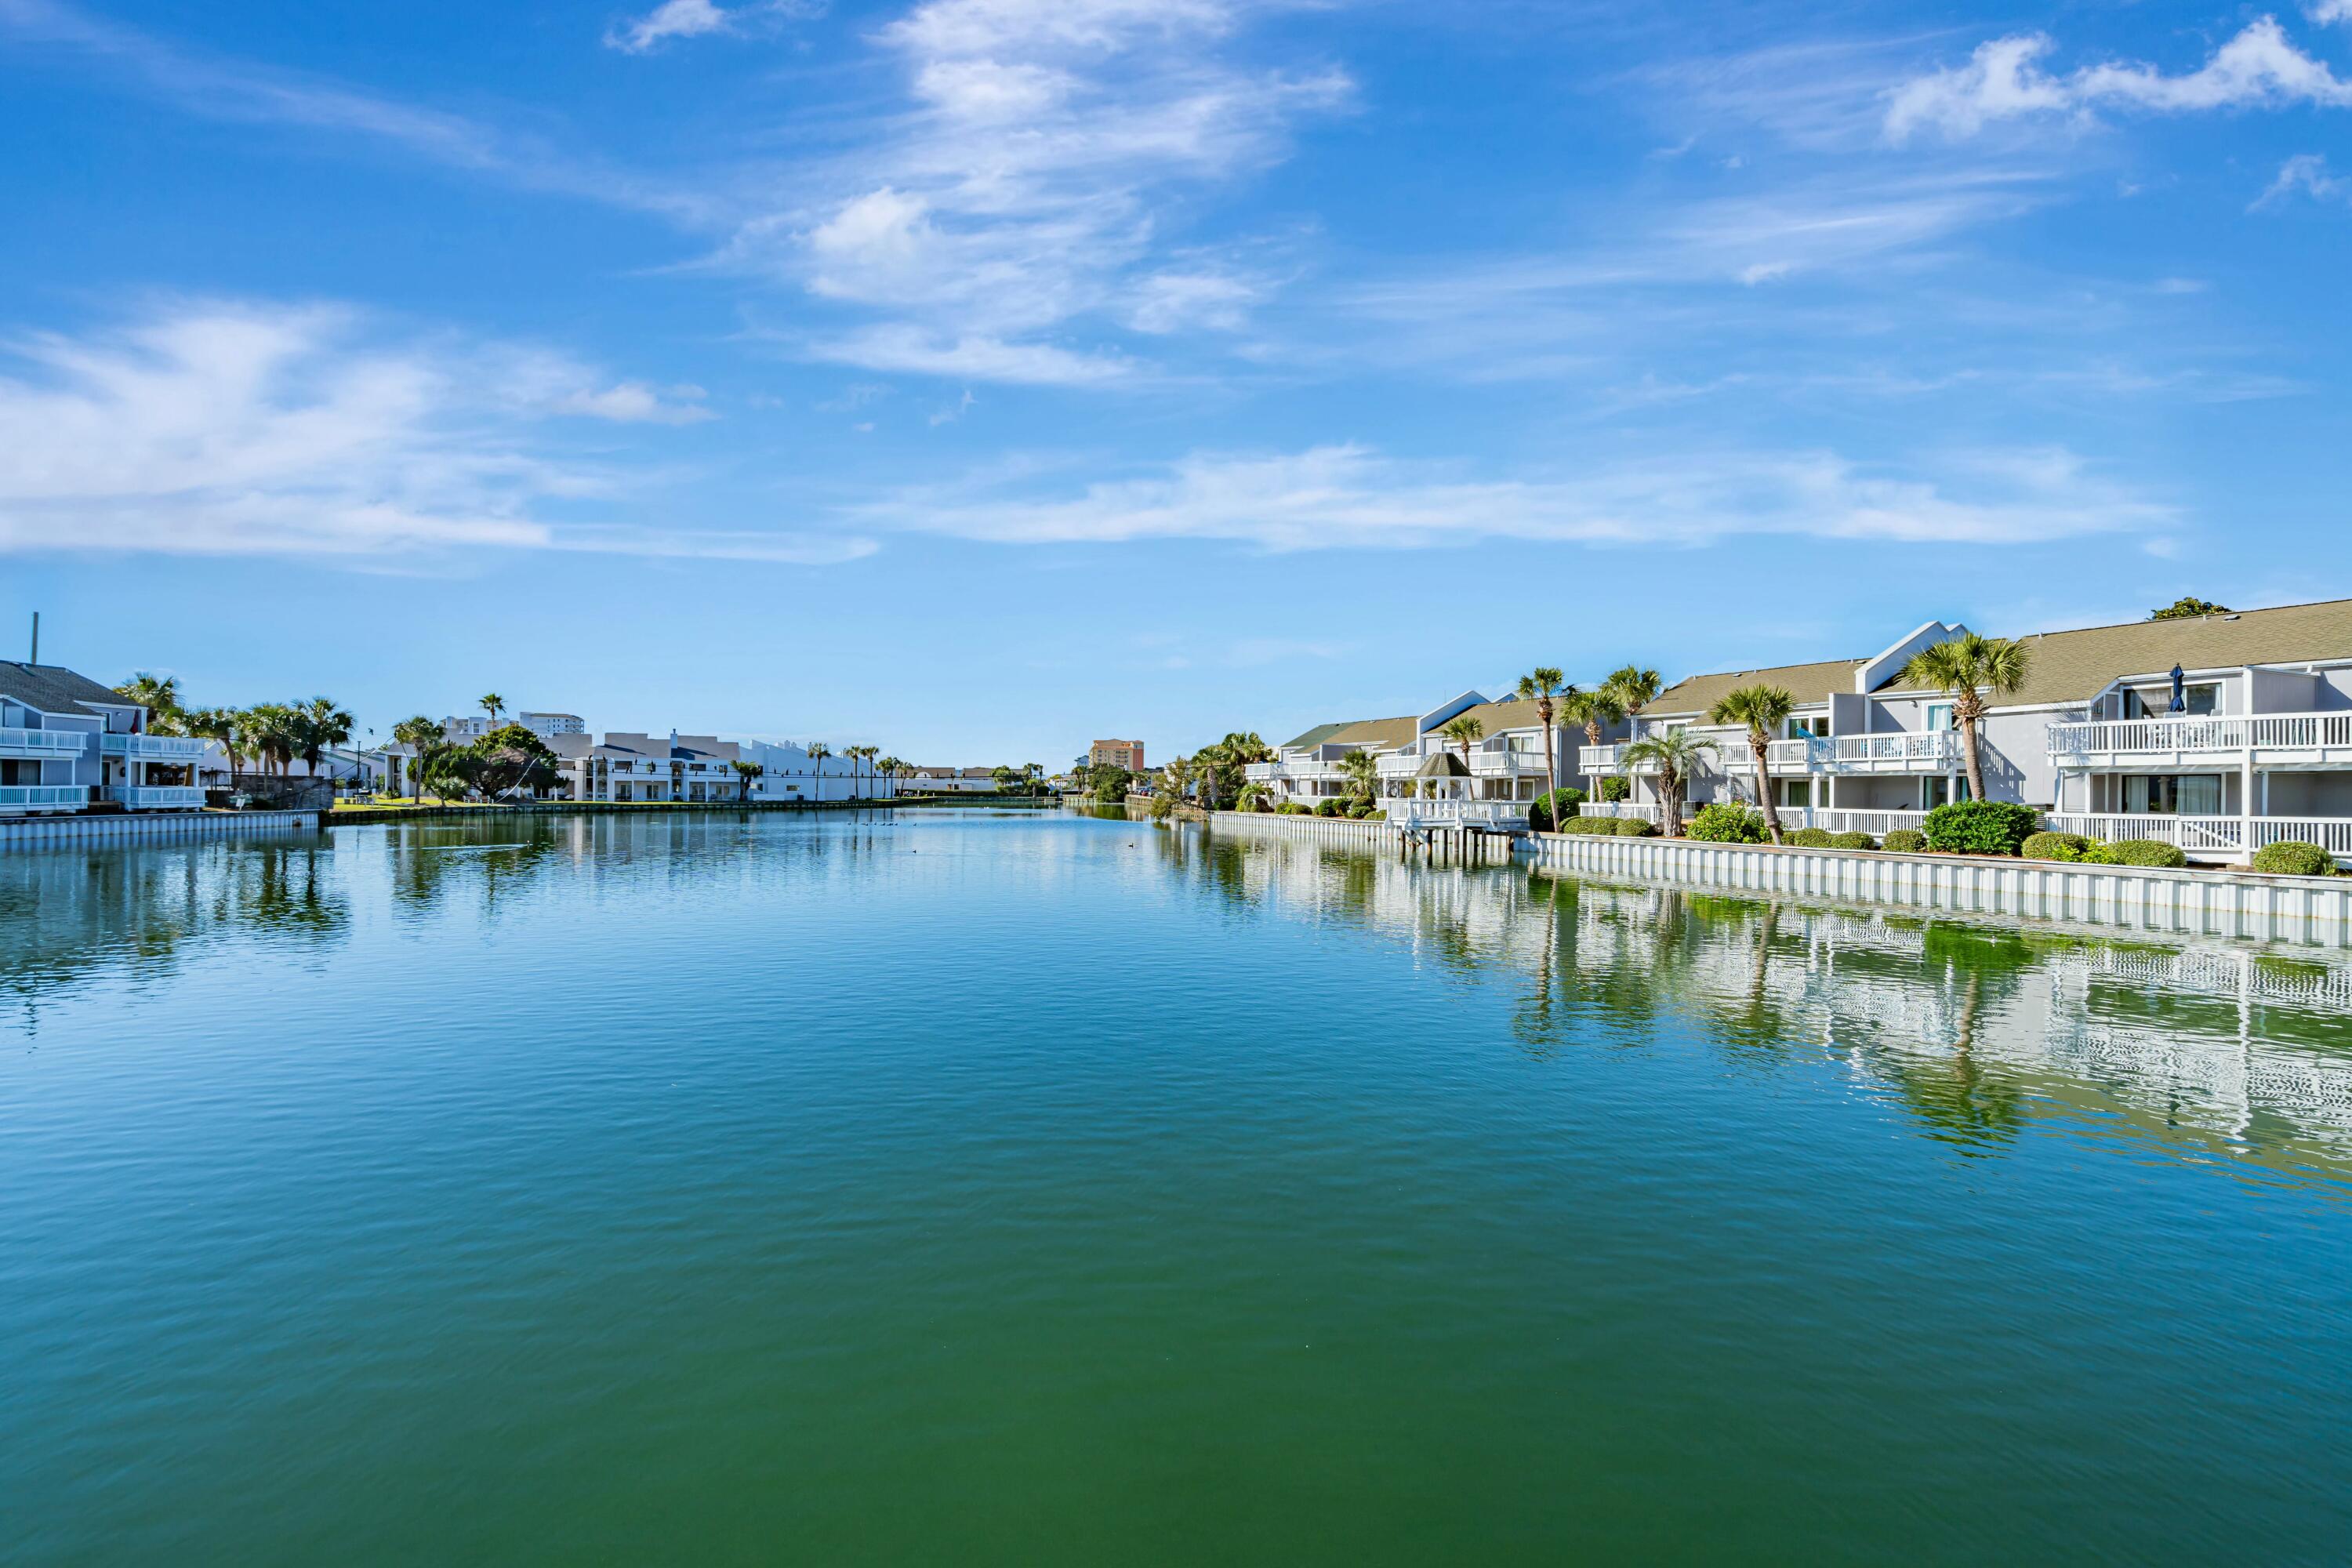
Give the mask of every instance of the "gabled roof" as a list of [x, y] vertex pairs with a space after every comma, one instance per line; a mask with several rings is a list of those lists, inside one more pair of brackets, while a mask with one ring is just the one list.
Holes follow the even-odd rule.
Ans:
[[1316, 726], [1277, 747], [1278, 751], [1307, 749], [1322, 744], [1338, 732], [1349, 728], [1357, 721], [1340, 721]]
[[10, 697], [28, 707], [48, 713], [75, 714], [86, 705], [134, 709], [138, 706], [119, 693], [64, 667], [35, 665], [14, 661], [0, 661], [0, 695]]
[[1320, 743], [1336, 743], [1360, 747], [1394, 748], [1411, 743], [1418, 733], [1418, 717], [1411, 715], [1393, 718], [1357, 721], [1342, 726]]
[[1800, 706], [1824, 701], [1829, 695], [1853, 693], [1855, 671], [1867, 661], [1857, 658], [1688, 677], [1667, 689], [1643, 709], [1644, 719], [1665, 714], [1705, 712], [1729, 691], [1751, 685], [1769, 685], [1785, 688]]
[[[2352, 600], [2339, 600], [2178, 620], [2147, 621], [2028, 636], [2019, 639], [2030, 650], [2027, 678], [2020, 690], [1993, 700], [2000, 706], [2033, 706], [2088, 701], [2119, 678], [2166, 673], [2177, 663], [2188, 670], [2228, 669], [2245, 666], [2352, 659]], [[1898, 679], [1892, 689], [1921, 689]]]

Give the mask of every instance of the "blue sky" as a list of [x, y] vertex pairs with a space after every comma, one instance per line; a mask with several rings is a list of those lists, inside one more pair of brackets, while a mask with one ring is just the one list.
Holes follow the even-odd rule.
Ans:
[[2352, 228], [2352, 0], [2277, 10], [2147, 2], [2036, 8], [1212, 0], [670, 0], [626, 5], [0, 0], [0, 637], [44, 612], [44, 656], [103, 677], [170, 670], [205, 702], [334, 694], [372, 724], [463, 709], [484, 689], [609, 726], [871, 742], [920, 761], [1063, 763], [1094, 735], [1143, 736], [1160, 755], [1223, 733], [1410, 710], [1548, 662], [1585, 677], [1633, 659], [1678, 672], [1874, 651], [1931, 615], [2003, 633], [2132, 618], [2186, 592], [2242, 606], [2352, 594], [2342, 526], [2351, 433], [2345, 257]]

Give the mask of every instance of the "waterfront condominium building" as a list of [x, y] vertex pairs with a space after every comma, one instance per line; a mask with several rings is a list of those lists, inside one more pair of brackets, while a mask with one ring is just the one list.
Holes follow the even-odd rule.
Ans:
[[[2316, 842], [2352, 865], [2352, 600], [2027, 635], [2028, 675], [2016, 692], [1987, 693], [1979, 754], [1988, 797], [2037, 806], [2053, 828], [2103, 838], [2147, 837], [2175, 843], [2198, 860], [2242, 861], [2267, 843]], [[1787, 689], [1795, 708], [1766, 748], [1764, 777], [1786, 825], [1876, 834], [1919, 825], [1935, 805], [1967, 795], [1966, 765], [1951, 694], [1921, 687], [1904, 673], [1917, 651], [1969, 631], [1958, 621], [1929, 620], [1871, 655], [1715, 672], [1681, 679], [1596, 747], [1563, 726], [1555, 735], [1561, 781], [1592, 792], [1601, 777], [1627, 777], [1629, 800], [1584, 805], [1586, 814], [1657, 816], [1657, 776], [1627, 754], [1631, 741], [1664, 729], [1687, 728], [1708, 747], [1685, 803], [1757, 802], [1757, 771], [1745, 731], [1710, 724], [1707, 714], [1728, 691], [1761, 684]], [[1383, 796], [1441, 800], [1439, 812], [1508, 820], [1541, 773], [1540, 733], [1529, 703], [1487, 703], [1467, 691], [1419, 716], [1321, 725], [1283, 744], [1276, 760], [1247, 770], [1276, 799], [1307, 802], [1353, 792], [1344, 760], [1353, 751], [1374, 751]], [[1479, 719], [1482, 736], [1464, 751], [1442, 733], [1460, 715]], [[1464, 767], [1429, 760], [1450, 748]]]
[[718, 803], [752, 797], [742, 773], [733, 765], [742, 756], [738, 743], [719, 741], [717, 737], [614, 731], [599, 742], [585, 734], [560, 732], [546, 738], [571, 799], [620, 803], [673, 802]]
[[[1988, 693], [1979, 751], [1988, 797], [2038, 806], [2054, 829], [2111, 839], [2140, 837], [2175, 843], [2196, 859], [2241, 861], [2266, 844], [2286, 840], [2317, 843], [2352, 862], [2352, 600], [2028, 635], [2026, 679], [2014, 693]], [[1641, 730], [1688, 725], [1715, 744], [1715, 758], [1695, 784], [1691, 800], [1755, 800], [1754, 769], [1745, 734], [1707, 725], [1706, 712], [1725, 692], [1743, 685], [1780, 685], [1797, 698], [1797, 710], [1768, 749], [1766, 779], [1791, 824], [1878, 833], [1918, 824], [1932, 805], [1966, 795], [1965, 763], [1949, 694], [1921, 688], [1902, 674], [1913, 651], [1966, 630], [1956, 623], [1928, 623], [1877, 657], [1696, 676], [1665, 691], [1640, 716]], [[1613, 809], [1655, 816], [1654, 779], [1634, 769], [1634, 800]], [[1603, 773], [1622, 767], [1623, 747], [1605, 748], [1593, 763]]]
[[1109, 740], [1095, 740], [1090, 745], [1088, 762], [1091, 766], [1099, 767], [1107, 766], [1122, 768], [1131, 773], [1140, 773], [1146, 771], [1144, 742], [1140, 741]]
[[790, 743], [747, 741], [737, 742], [742, 759], [761, 770], [751, 784], [751, 799], [768, 802], [835, 801], [887, 798], [897, 793], [897, 785], [867, 761], [835, 753], [813, 759], [805, 747]]
[[0, 816], [115, 810], [139, 812], [198, 809], [205, 803], [198, 774], [209, 743], [198, 738], [152, 734], [149, 711], [110, 689], [64, 667], [0, 661]]

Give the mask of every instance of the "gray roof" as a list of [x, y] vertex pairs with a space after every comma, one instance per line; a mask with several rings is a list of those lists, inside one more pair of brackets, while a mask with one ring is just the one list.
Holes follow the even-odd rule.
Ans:
[[1442, 750], [1429, 755], [1415, 771], [1415, 778], [1458, 777], [1470, 776], [1471, 771], [1454, 752]]
[[72, 714], [86, 704], [122, 708], [138, 708], [120, 693], [64, 667], [35, 665], [0, 659], [0, 693], [43, 712]]
[[1645, 718], [1685, 712], [1707, 712], [1717, 700], [1736, 689], [1756, 684], [1786, 689], [1798, 705], [1821, 703], [1832, 694], [1853, 692], [1856, 671], [1866, 659], [1839, 659], [1688, 677], [1665, 689], [1643, 709]]

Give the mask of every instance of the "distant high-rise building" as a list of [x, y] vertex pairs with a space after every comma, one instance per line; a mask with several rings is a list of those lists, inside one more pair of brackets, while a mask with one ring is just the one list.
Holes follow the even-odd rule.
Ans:
[[1145, 771], [1144, 744], [1141, 741], [1108, 740], [1096, 740], [1091, 744], [1088, 758], [1089, 765], [1119, 767], [1139, 774]]

